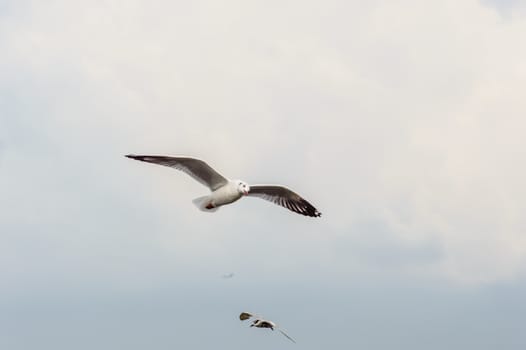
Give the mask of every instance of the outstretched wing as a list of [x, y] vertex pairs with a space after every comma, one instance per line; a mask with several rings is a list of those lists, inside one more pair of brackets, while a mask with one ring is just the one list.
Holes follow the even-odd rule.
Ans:
[[239, 319], [242, 321], [249, 319], [255, 316], [251, 314], [246, 312], [242, 312], [239, 316]]
[[283, 331], [280, 329], [278, 329], [279, 331], [280, 332], [287, 338], [293, 342], [295, 343], [297, 342], [293, 339]]
[[288, 209], [292, 211], [306, 216], [315, 217], [320, 217], [321, 213], [311, 204], [296, 193], [286, 187], [274, 185], [256, 185], [250, 186], [250, 190], [248, 194], [250, 196], [258, 197], [272, 202]]
[[181, 157], [138, 155], [126, 155], [126, 157], [137, 160], [156, 164], [171, 167], [184, 172], [202, 184], [208, 187], [213, 191], [228, 183], [228, 180], [216, 171], [205, 162], [199, 159], [185, 157]]

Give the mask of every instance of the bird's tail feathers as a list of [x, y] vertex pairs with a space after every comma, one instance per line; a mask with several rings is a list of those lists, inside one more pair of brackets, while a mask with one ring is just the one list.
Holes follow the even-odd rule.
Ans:
[[210, 201], [211, 199], [209, 195], [205, 196], [204, 196], [193, 199], [192, 201], [201, 211], [208, 212], [214, 212], [218, 210], [220, 208], [216, 207], [210, 207]]

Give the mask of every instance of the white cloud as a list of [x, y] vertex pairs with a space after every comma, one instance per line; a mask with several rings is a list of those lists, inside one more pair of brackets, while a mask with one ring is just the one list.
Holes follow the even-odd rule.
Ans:
[[[522, 42], [526, 21], [518, 16], [507, 22], [477, 1], [379, 2], [250, 2], [216, 2], [102, 1], [81, 4], [58, 0], [50, 3], [31, 1], [13, 4], [1, 21], [1, 51], [2, 91], [9, 91], [12, 99], [4, 105], [12, 117], [3, 117], [9, 132], [0, 134], [11, 158], [30, 156], [35, 161], [32, 139], [23, 137], [31, 129], [36, 141], [62, 153], [49, 176], [75, 158], [79, 170], [70, 175], [92, 174], [111, 198], [122, 196], [133, 186], [138, 196], [125, 196], [131, 201], [146, 201], [161, 213], [156, 248], [172, 253], [182, 244], [188, 248], [174, 259], [184, 261], [212, 256], [224, 262], [241, 247], [225, 243], [224, 237], [243, 240], [262, 213], [273, 216], [267, 230], [283, 230], [269, 236], [268, 248], [281, 241], [289, 249], [305, 234], [310, 239], [298, 253], [301, 266], [321, 265], [346, 271], [376, 267], [374, 256], [349, 257], [337, 245], [343, 237], [370, 251], [367, 234], [356, 232], [361, 222], [380, 222], [388, 228], [386, 247], [378, 238], [379, 251], [392, 248], [394, 257], [408, 254], [425, 263], [414, 268], [463, 282], [475, 283], [517, 278], [524, 267], [526, 243], [523, 237], [525, 201], [523, 139], [525, 104], [522, 91], [526, 78], [526, 50]], [[315, 224], [261, 203], [240, 203], [213, 218], [202, 216], [189, 201], [205, 190], [181, 174], [129, 162], [120, 155], [129, 152], [176, 153], [196, 155], [206, 159], [226, 175], [254, 182], [281, 182], [291, 186], [318, 205], [325, 216]], [[73, 188], [30, 188], [43, 195], [71, 201]], [[244, 228], [232, 233], [209, 232], [207, 219], [221, 227], [238, 220]], [[285, 250], [276, 249], [276, 268], [297, 269]], [[21, 173], [31, 171], [31, 164], [14, 170], [5, 159], [0, 164], [9, 164], [8, 183], [15, 187]], [[419, 248], [430, 253], [430, 260], [420, 260]], [[11, 194], [12, 201], [22, 201], [21, 197]], [[74, 217], [81, 220], [84, 214], [81, 210]], [[183, 226], [185, 233], [171, 234]], [[259, 245], [241, 241], [257, 250]]]

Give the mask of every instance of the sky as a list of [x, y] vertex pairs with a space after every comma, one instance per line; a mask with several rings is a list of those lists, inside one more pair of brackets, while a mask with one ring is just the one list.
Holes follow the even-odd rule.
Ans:
[[[518, 0], [280, 1], [128, 1], [1, 0], [0, 15], [0, 347], [8, 349], [256, 349], [446, 349], [524, 349], [526, 316], [526, 194], [525, 87], [526, 81], [526, 3]], [[208, 190], [181, 172], [124, 158], [127, 153], [186, 155], [204, 159], [226, 177], [257, 183], [285, 184], [305, 197], [324, 214], [318, 219], [304, 217], [259, 199], [247, 198], [210, 214], [198, 211], [190, 201]], [[293, 344], [276, 332], [250, 328], [236, 318], [242, 310], [260, 314], [280, 324], [298, 343]]]

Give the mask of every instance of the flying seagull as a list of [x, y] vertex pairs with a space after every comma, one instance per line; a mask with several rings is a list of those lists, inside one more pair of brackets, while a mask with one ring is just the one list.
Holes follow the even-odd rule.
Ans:
[[295, 343], [297, 342], [293, 339], [278, 327], [277, 326], [274, 322], [267, 320], [246, 312], [242, 312], [239, 316], [239, 319], [242, 321], [252, 318], [253, 318], [253, 321], [250, 327], [265, 328], [269, 328], [272, 330], [276, 329], [280, 332], [287, 338], [293, 342]]
[[126, 157], [137, 160], [167, 166], [184, 172], [196, 180], [210, 189], [211, 194], [194, 199], [193, 202], [200, 210], [210, 212], [216, 211], [219, 207], [236, 201], [243, 196], [258, 197], [272, 202], [299, 214], [312, 217], [318, 217], [322, 215], [317, 209], [306, 200], [296, 193], [286, 187], [277, 185], [258, 185], [250, 186], [246, 183], [240, 180], [230, 180], [222, 176], [205, 162], [199, 159], [187, 157], [182, 157], [139, 155], [126, 155]]

